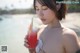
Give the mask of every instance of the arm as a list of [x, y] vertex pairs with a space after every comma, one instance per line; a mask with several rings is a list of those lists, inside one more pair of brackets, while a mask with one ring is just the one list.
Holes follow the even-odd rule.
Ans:
[[63, 33], [63, 39], [64, 47], [66, 51], [66, 53], [75, 53], [80, 49], [79, 46], [79, 40], [76, 33], [74, 31], [70, 30], [71, 31], [67, 31]]

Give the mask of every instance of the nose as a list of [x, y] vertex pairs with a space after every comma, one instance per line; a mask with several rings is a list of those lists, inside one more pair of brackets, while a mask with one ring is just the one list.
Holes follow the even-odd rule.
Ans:
[[42, 10], [39, 10], [38, 13], [39, 16], [44, 16], [44, 14]]

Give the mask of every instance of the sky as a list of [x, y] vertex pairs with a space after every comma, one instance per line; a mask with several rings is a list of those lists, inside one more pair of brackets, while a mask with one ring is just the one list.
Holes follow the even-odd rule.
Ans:
[[[9, 9], [13, 9], [17, 8], [18, 9], [23, 8], [21, 9], [30, 8], [32, 6], [33, 2], [33, 0], [0, 0], [0, 8], [5, 9], [5, 8]], [[8, 7], [5, 7], [6, 6]]]

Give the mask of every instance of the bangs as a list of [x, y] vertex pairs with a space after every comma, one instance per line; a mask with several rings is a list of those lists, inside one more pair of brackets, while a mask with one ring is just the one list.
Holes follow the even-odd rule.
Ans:
[[36, 1], [42, 5], [42, 6], [46, 6], [51, 9], [51, 10], [56, 8], [56, 1], [54, 0], [34, 0], [34, 8], [35, 10], [35, 5]]
[[47, 0], [34, 0], [34, 1], [33, 5], [35, 10], [36, 10], [35, 5], [36, 1], [42, 5], [43, 6], [47, 6], [45, 2]]
[[49, 7], [49, 5], [55, 5], [56, 4], [56, 0], [37, 0], [40, 4], [45, 6]]
[[43, 2], [46, 0], [37, 0], [41, 5], [46, 6], [46, 3]]

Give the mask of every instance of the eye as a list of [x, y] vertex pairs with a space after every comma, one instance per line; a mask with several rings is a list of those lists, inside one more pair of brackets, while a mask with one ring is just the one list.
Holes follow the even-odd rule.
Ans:
[[43, 6], [42, 8], [43, 10], [47, 10], [49, 8], [47, 6]]
[[38, 6], [37, 8], [36, 6], [36, 10], [39, 10]]

